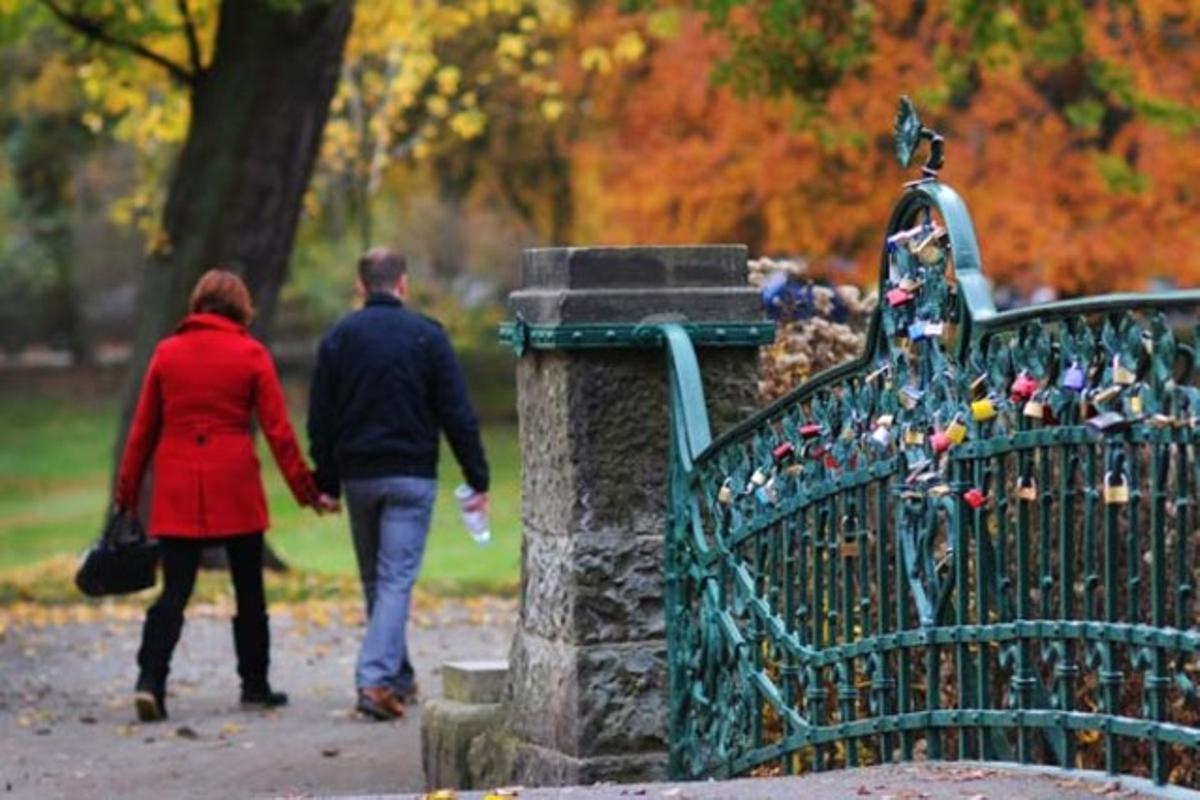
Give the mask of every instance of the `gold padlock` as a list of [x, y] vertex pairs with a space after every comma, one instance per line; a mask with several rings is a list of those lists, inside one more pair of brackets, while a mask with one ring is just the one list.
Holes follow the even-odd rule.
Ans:
[[904, 433], [904, 441], [907, 446], [918, 446], [923, 445], [925, 441], [925, 437], [924, 433], [913, 428], [907, 428]]
[[727, 481], [719, 489], [717, 497], [718, 502], [724, 505], [730, 505], [733, 501], [733, 491]]
[[960, 419], [956, 418], [945, 428], [944, 433], [951, 442], [956, 445], [961, 444], [967, 438], [967, 429], [964, 423]]
[[1090, 400], [1094, 404], [1101, 404], [1109, 402], [1120, 394], [1122, 387], [1118, 385], [1113, 385], [1100, 390], [1096, 391]]
[[1132, 385], [1136, 380], [1136, 373], [1123, 365], [1120, 361], [1119, 357], [1114, 357], [1112, 373], [1112, 379], [1115, 384], [1122, 386]]
[[977, 422], [984, 422], [993, 419], [996, 415], [995, 405], [991, 399], [986, 397], [971, 403], [971, 409], [973, 417]]
[[1129, 399], [1129, 410], [1131, 415], [1138, 416], [1142, 414], [1144, 410], [1144, 406], [1141, 394], [1132, 394]]
[[937, 498], [945, 497], [951, 493], [951, 487], [946, 484], [938, 484], [930, 487], [929, 492], [930, 496]]
[[1111, 478], [1111, 474], [1105, 476], [1104, 487], [1104, 502], [1107, 504], [1128, 504], [1130, 497], [1130, 491], [1127, 480], [1122, 476], [1116, 484], [1112, 483]]
[[801, 474], [802, 470], [801, 464], [797, 463], [791, 463], [784, 470], [785, 474], [790, 477], [795, 477]]
[[1038, 496], [1038, 491], [1036, 483], [1032, 476], [1026, 476], [1018, 479], [1017, 491], [1016, 492], [1018, 499], [1024, 501], [1036, 501]]
[[1023, 412], [1023, 416], [1040, 421], [1044, 420], [1045, 414], [1045, 408], [1042, 402], [1032, 399], [1024, 404]]

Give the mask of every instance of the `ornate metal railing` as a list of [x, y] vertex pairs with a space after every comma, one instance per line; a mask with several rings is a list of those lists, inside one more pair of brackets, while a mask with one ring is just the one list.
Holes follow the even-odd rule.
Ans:
[[1200, 623], [1194, 597], [1200, 573], [1200, 399], [1193, 346], [1200, 291], [1096, 297], [998, 313], [992, 303], [970, 217], [959, 195], [937, 180], [942, 138], [921, 126], [907, 100], [901, 102], [896, 149], [906, 165], [922, 137], [935, 145], [922, 179], [906, 186], [888, 225], [882, 259], [881, 298], [862, 357], [816, 377], [716, 440], [711, 440], [696, 359], [686, 330], [662, 325], [671, 365], [673, 433], [666, 562], [671, 764], [675, 777], [719, 776], [778, 770], [785, 772], [918, 758], [966, 758], [1103, 767], [1111, 772], [1147, 773], [1157, 782], [1193, 783], [1200, 736]]

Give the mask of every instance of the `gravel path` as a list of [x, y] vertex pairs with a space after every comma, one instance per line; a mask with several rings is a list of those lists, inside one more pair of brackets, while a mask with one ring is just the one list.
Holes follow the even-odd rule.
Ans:
[[[191, 610], [175, 660], [168, 699], [169, 721], [156, 724], [136, 724], [129, 699], [140, 625], [136, 618], [42, 626], [19, 623], [0, 633], [0, 798], [196, 798], [417, 792], [422, 789], [418, 706], [398, 723], [369, 723], [353, 713], [353, 662], [362, 628], [356, 607], [308, 605], [273, 612], [272, 682], [291, 695], [291, 706], [275, 712], [242, 712], [237, 705], [238, 686], [227, 610], [209, 607]], [[507, 657], [514, 613], [512, 602], [447, 604], [418, 614], [410, 639], [421, 687], [439, 695], [438, 665], [451, 659]]]

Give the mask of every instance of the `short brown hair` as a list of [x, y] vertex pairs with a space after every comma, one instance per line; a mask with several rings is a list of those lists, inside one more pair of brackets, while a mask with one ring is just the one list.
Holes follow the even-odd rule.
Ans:
[[191, 295], [189, 307], [191, 313], [211, 313], [220, 315], [244, 326], [249, 325], [255, 313], [249, 291], [242, 279], [233, 272], [220, 268], [207, 271], [198, 281]]
[[387, 292], [393, 289], [402, 276], [407, 273], [407, 264], [403, 255], [387, 247], [378, 246], [370, 249], [359, 259], [358, 266], [359, 277], [365, 288], [369, 291]]

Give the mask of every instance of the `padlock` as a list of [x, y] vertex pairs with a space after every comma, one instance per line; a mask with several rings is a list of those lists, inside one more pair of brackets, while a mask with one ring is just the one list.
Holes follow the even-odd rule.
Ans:
[[760, 469], [756, 469], [752, 474], [750, 481], [751, 486], [756, 487], [761, 487], [767, 482], [767, 475]]
[[1113, 482], [1111, 472], [1105, 475], [1104, 484], [1104, 502], [1107, 504], [1128, 504], [1130, 497], [1130, 492], [1127, 480], [1124, 476], [1120, 476], [1117, 483]]
[[913, 298], [913, 294], [909, 291], [901, 287], [897, 287], [890, 290], [886, 293], [886, 297], [888, 304], [892, 307], [899, 307], [911, 302]]
[[1173, 418], [1165, 414], [1158, 413], [1151, 416], [1147, 421], [1152, 427], [1162, 429], [1172, 427], [1176, 421]]
[[914, 293], [921, 287], [922, 282], [911, 277], [906, 276], [899, 281], [898, 286], [897, 287], [910, 294]]
[[1011, 386], [1010, 391], [1011, 398], [1014, 403], [1023, 403], [1031, 399], [1037, 388], [1037, 381], [1032, 378], [1027, 372], [1021, 372], [1014, 380]]
[[793, 462], [784, 468], [784, 474], [790, 477], [795, 477], [801, 474], [803, 469], [801, 464]]
[[940, 321], [927, 321], [924, 326], [924, 336], [927, 338], [939, 338], [944, 335], [945, 327], [944, 323]]
[[1128, 399], [1129, 411], [1131, 415], [1136, 416], [1142, 415], [1144, 411], [1144, 403], [1140, 393], [1134, 393]]
[[733, 491], [727, 480], [719, 489], [717, 497], [718, 502], [724, 505], [728, 505], [732, 504], [734, 497]]
[[890, 446], [892, 436], [889, 426], [878, 425], [871, 433], [870, 438], [873, 444], [881, 449], [886, 449]]
[[963, 498], [972, 509], [978, 509], [987, 503], [987, 496], [978, 488], [971, 488], [964, 492]]
[[1029, 502], [1037, 500], [1038, 494], [1037, 484], [1032, 476], [1023, 476], [1018, 478], [1016, 493], [1019, 500]]
[[944, 483], [940, 483], [930, 487], [928, 491], [931, 497], [940, 498], [949, 495], [952, 491], [950, 486]]
[[930, 437], [930, 444], [935, 454], [941, 454], [949, 450], [953, 443], [950, 437], [944, 431], [936, 431]]
[[773, 505], [777, 500], [777, 493], [775, 489], [775, 483], [773, 478], [755, 491], [755, 496], [759, 503], [765, 505]]
[[1086, 384], [1086, 376], [1082, 367], [1077, 362], [1073, 362], [1064, 373], [1061, 382], [1062, 388], [1071, 391], [1078, 392], [1082, 391]]
[[1102, 433], [1114, 433], [1128, 428], [1132, 422], [1120, 413], [1113, 411], [1103, 413], [1099, 414], [1087, 420], [1088, 426]]
[[876, 420], [876, 426], [887, 428], [891, 428], [894, 423], [894, 416], [890, 414], [882, 414]]
[[827, 469], [834, 470], [839, 469], [840, 465], [838, 461], [831, 451], [825, 451], [824, 456], [824, 465]]
[[807, 439], [817, 438], [816, 437], [822, 434], [822, 426], [816, 423], [806, 423], [800, 427], [799, 432], [802, 438]]
[[1113, 385], [1095, 391], [1091, 397], [1091, 402], [1096, 405], [1104, 404], [1116, 398], [1122, 392], [1122, 387], [1117, 385]]
[[926, 328], [926, 324], [922, 321], [918, 320], [911, 323], [908, 327], [908, 338], [913, 342], [918, 342], [925, 338]]
[[775, 447], [773, 451], [773, 456], [776, 462], [781, 462], [794, 458], [795, 454], [795, 449], [791, 442], [785, 440]]
[[1025, 417], [1039, 421], [1043, 421], [1045, 417], [1045, 405], [1039, 400], [1032, 398], [1025, 403], [1022, 413]]
[[1136, 373], [1123, 365], [1119, 355], [1113, 357], [1112, 366], [1112, 379], [1115, 384], [1122, 386], [1128, 386], [1133, 384], [1136, 380]]
[[928, 241], [916, 251], [917, 258], [922, 264], [931, 265], [938, 263], [941, 259], [943, 255], [943, 250], [933, 240], [932, 235]]
[[971, 409], [974, 420], [978, 422], [985, 422], [993, 419], [996, 415], [995, 405], [991, 399], [986, 397], [971, 403]]
[[923, 445], [925, 441], [925, 434], [919, 430], [909, 427], [904, 431], [904, 442], [906, 446], [918, 446]]
[[956, 445], [961, 444], [967, 438], [967, 428], [960, 418], [955, 418], [950, 424], [946, 426], [944, 432], [951, 442]]
[[925, 392], [915, 386], [910, 384], [903, 387], [898, 395], [901, 403], [906, 409], [911, 410], [915, 408]]

